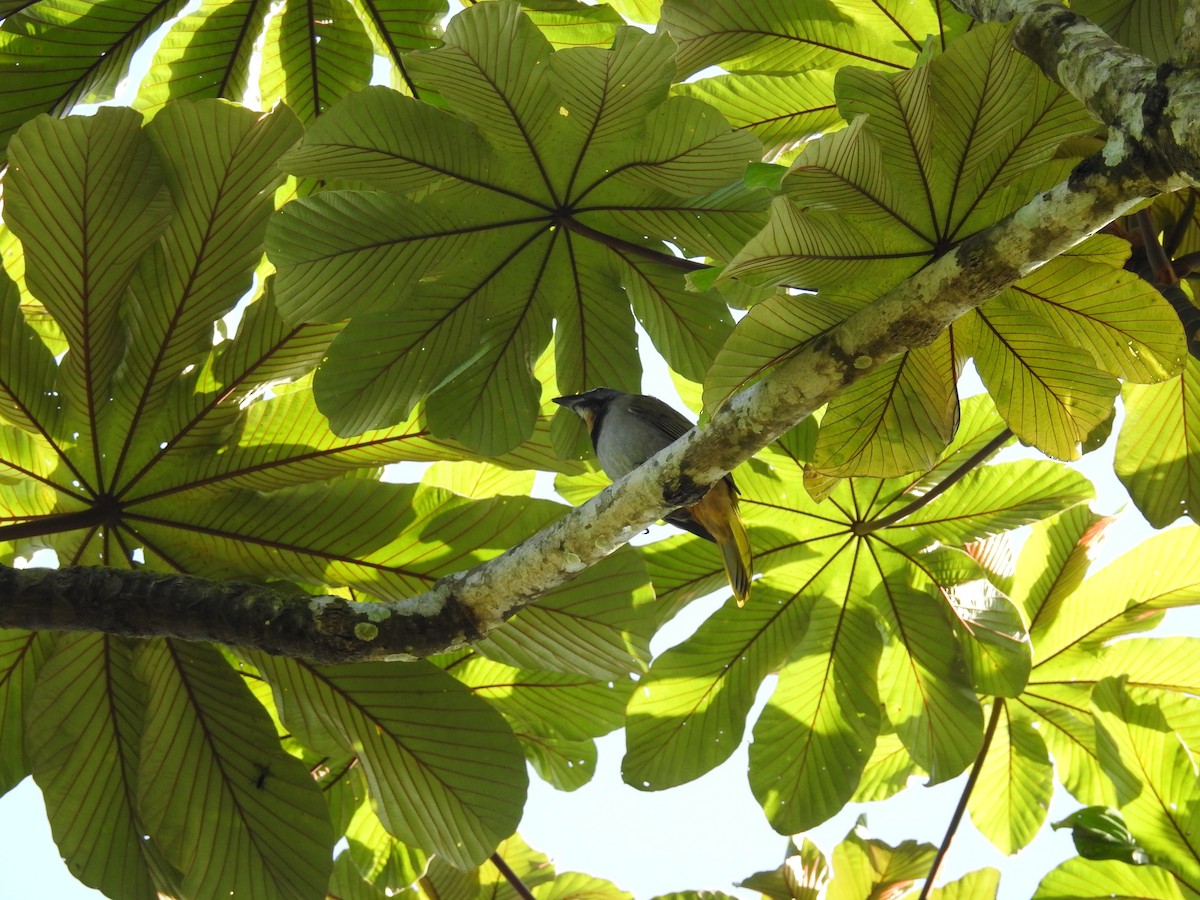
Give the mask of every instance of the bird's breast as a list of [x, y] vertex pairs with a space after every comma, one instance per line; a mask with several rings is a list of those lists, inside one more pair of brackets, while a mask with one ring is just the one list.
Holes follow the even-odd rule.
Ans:
[[611, 479], [616, 480], [640, 465], [671, 441], [651, 427], [628, 415], [613, 416], [610, 412], [606, 419], [595, 448], [597, 458], [604, 471]]

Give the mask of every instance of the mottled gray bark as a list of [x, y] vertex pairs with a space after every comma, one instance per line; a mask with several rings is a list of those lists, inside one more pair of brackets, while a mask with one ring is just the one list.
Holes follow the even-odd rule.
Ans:
[[1196, 152], [1200, 130], [1200, 77], [1190, 66], [1197, 13], [1190, 6], [1183, 18], [1181, 61], [1158, 64], [1117, 43], [1096, 25], [1053, 0], [951, 0], [958, 8], [982, 22], [1015, 22], [1014, 45], [1054, 81], [1082, 102], [1093, 115], [1110, 127], [1106, 158], [1111, 163], [1136, 160], [1148, 177], [1166, 188], [1181, 174], [1191, 182], [1199, 175]]

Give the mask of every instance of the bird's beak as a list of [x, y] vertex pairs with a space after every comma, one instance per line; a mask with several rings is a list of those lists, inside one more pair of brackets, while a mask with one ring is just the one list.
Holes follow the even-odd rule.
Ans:
[[568, 395], [557, 397], [552, 399], [552, 402], [566, 408], [574, 410], [577, 403], [581, 398], [580, 395]]

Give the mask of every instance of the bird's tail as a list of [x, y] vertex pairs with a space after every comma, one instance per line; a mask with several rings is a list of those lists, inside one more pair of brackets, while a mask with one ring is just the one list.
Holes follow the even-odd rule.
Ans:
[[747, 533], [738, 513], [736, 493], [724, 482], [719, 482], [700, 502], [689, 508], [690, 514], [702, 525], [719, 547], [728, 579], [739, 607], [744, 605], [750, 594], [752, 567], [752, 555]]
[[752, 567], [752, 556], [747, 532], [737, 512], [735, 499], [729, 522], [729, 535], [718, 542], [722, 555], [725, 570], [739, 608], [744, 606], [750, 594]]

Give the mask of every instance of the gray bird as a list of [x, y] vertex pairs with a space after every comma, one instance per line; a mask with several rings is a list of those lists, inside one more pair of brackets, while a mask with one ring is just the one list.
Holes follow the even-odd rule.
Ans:
[[[608, 388], [597, 388], [581, 394], [554, 398], [554, 402], [578, 414], [588, 428], [599, 463], [606, 474], [615, 481], [688, 432], [693, 426], [684, 416], [662, 401], [651, 396], [628, 394]], [[699, 502], [667, 514], [666, 521], [718, 545], [730, 585], [739, 606], [743, 606], [749, 596], [752, 556], [747, 533], [738, 513], [737, 490], [732, 477], [726, 474]]]

